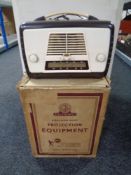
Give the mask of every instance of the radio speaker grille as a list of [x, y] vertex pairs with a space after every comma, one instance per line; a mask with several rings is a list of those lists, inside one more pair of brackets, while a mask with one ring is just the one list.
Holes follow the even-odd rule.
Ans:
[[52, 33], [51, 35], [50, 33], [48, 45], [47, 55], [86, 55], [86, 49], [84, 37], [83, 33]]

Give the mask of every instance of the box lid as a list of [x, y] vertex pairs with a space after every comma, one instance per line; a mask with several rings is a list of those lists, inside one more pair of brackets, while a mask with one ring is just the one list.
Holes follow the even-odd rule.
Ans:
[[109, 88], [110, 86], [110, 80], [109, 80], [104, 77], [100, 79], [83, 78], [79, 79], [31, 79], [26, 76], [23, 76], [22, 80], [18, 83], [17, 88], [19, 89], [24, 88], [46, 89], [54, 88], [57, 89], [63, 89], [63, 87], [69, 89], [85, 89], [89, 88], [87, 89], [105, 88]]

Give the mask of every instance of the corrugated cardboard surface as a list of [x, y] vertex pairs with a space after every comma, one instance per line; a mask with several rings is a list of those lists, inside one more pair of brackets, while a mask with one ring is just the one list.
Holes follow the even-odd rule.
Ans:
[[110, 90], [110, 86], [108, 82], [105, 78], [99, 79], [47, 79], [41, 80], [29, 79], [25, 76], [18, 84], [18, 88], [25, 115], [25, 118], [32, 150], [33, 155], [37, 157], [95, 157], [96, 155], [98, 145], [101, 131], [103, 123]]

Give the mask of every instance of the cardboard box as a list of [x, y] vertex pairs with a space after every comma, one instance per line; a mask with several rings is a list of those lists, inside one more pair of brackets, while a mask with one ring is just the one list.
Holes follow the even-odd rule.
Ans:
[[[15, 34], [16, 32], [14, 18], [13, 11], [12, 7], [2, 7], [2, 11], [4, 23], [6, 34], [7, 35]], [[0, 30], [0, 34], [3, 34], [1, 32], [1, 28]]]
[[23, 107], [27, 128], [32, 149], [32, 152], [35, 157], [95, 157], [96, 155], [98, 145], [105, 115], [108, 98], [110, 90], [110, 85], [108, 80], [104, 78], [100, 79], [43, 79], [41, 80], [29, 79], [25, 76], [19, 83], [17, 87], [19, 91], [20, 97]]

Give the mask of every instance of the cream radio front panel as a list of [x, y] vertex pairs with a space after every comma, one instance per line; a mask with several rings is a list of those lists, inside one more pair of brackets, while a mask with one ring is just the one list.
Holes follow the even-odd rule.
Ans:
[[96, 77], [94, 78], [105, 76], [106, 72], [107, 72], [111, 55], [113, 39], [113, 26], [110, 22], [100, 21], [64, 21], [46, 21], [40, 22], [36, 22], [26, 23], [21, 25], [20, 29], [21, 37], [21, 42], [25, 66], [28, 74], [32, 78], [53, 78], [88, 77]]

